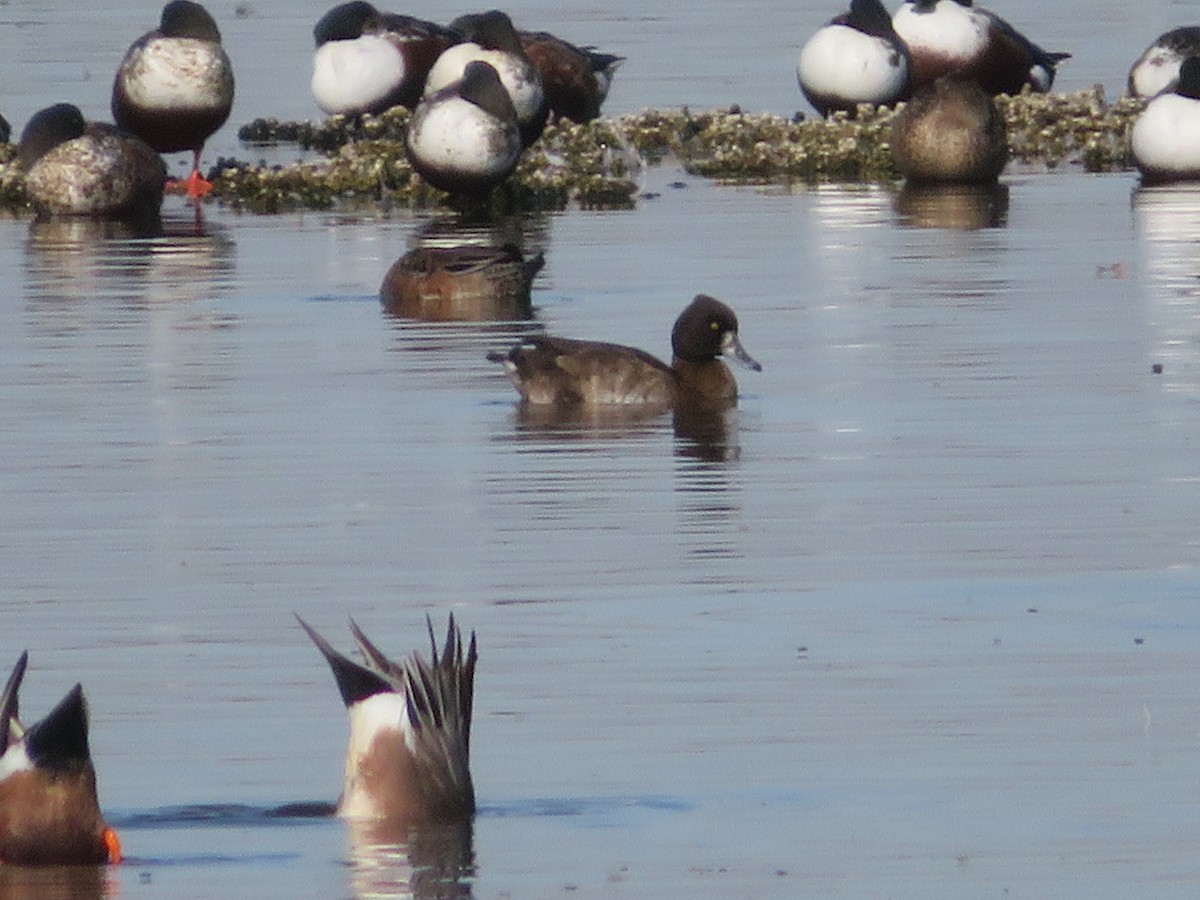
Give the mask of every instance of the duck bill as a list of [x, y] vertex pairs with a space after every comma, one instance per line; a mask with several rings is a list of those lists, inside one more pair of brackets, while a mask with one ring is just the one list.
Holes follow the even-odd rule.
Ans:
[[746, 352], [735, 332], [727, 331], [722, 341], [721, 350], [722, 355], [754, 371], [761, 371], [763, 366]]

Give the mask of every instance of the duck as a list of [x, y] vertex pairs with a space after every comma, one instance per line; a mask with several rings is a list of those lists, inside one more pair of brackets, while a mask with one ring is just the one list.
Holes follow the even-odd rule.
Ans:
[[337, 814], [350, 820], [403, 822], [412, 824], [469, 820], [477, 808], [469, 764], [469, 746], [477, 649], [475, 635], [472, 631], [465, 653], [462, 635], [452, 614], [440, 656], [430, 620], [426, 619], [432, 653], [429, 660], [416, 651], [398, 663], [388, 658], [368, 639], [352, 619], [349, 626], [365, 664], [358, 664], [337, 651], [298, 615], [297, 620], [329, 664], [349, 715], [350, 729], [342, 792], [336, 807]]
[[40, 216], [75, 215], [113, 218], [157, 215], [162, 200], [166, 169], [161, 157], [141, 139], [111, 124], [87, 122], [77, 105], [60, 103], [38, 111], [25, 126], [18, 143], [18, 156], [25, 171], [25, 185], [30, 198]]
[[892, 124], [890, 147], [896, 167], [909, 181], [921, 183], [989, 183], [997, 180], [1008, 159], [1007, 131], [1004, 118], [992, 98], [974, 80], [952, 73], [919, 90], [897, 113]]
[[426, 81], [425, 96], [429, 97], [461, 79], [469, 62], [485, 61], [496, 70], [516, 110], [523, 146], [528, 147], [540, 136], [548, 115], [548, 106], [540, 73], [525, 51], [511, 19], [502, 11], [493, 10], [486, 12], [460, 16], [448, 24], [450, 28], [462, 36], [462, 41], [443, 52], [431, 69]]
[[672, 331], [673, 360], [670, 366], [643, 350], [616, 344], [543, 336], [528, 337], [505, 353], [492, 351], [487, 359], [502, 364], [525, 404], [573, 406], [621, 405], [666, 408], [683, 406], [728, 407], [737, 401], [737, 383], [729, 369], [718, 357], [728, 357], [757, 372], [762, 366], [747, 353], [739, 339], [737, 317], [729, 306], [709, 295], [698, 294], [677, 318]]
[[892, 17], [895, 30], [908, 47], [911, 56], [910, 79], [914, 91], [948, 73], [957, 72], [973, 79], [989, 94], [1017, 94], [1026, 86], [1036, 92], [1050, 91], [1058, 64], [1071, 57], [1069, 53], [1046, 51], [1027, 38], [994, 12], [973, 5], [972, 0], [905, 0]]
[[62, 865], [86, 865], [121, 862], [122, 855], [119, 838], [102, 816], [97, 797], [96, 776], [89, 750], [86, 702], [80, 684], [76, 684], [45, 718], [26, 728], [18, 717], [18, 695], [28, 662], [28, 651], [20, 655], [0, 696], [0, 863], [27, 866]]
[[115, 124], [141, 137], [159, 153], [193, 152], [193, 168], [182, 185], [189, 198], [198, 199], [211, 191], [213, 185], [200, 174], [200, 157], [205, 141], [225, 123], [231, 112], [235, 88], [232, 65], [222, 46], [218, 26], [204, 6], [191, 0], [172, 0], [163, 7], [159, 27], [143, 35], [130, 46], [118, 68], [114, 82], [111, 105]]
[[321, 17], [314, 28], [315, 50], [310, 88], [319, 108], [328, 115], [376, 115], [396, 106], [415, 107], [423, 94], [427, 74], [439, 55], [460, 39], [456, 33], [436, 23], [401, 14], [383, 13], [364, 0], [354, 0], [334, 7]]
[[518, 36], [526, 55], [538, 70], [542, 83], [549, 115], [553, 120], [566, 119], [578, 123], [589, 122], [599, 117], [601, 106], [607, 97], [616, 71], [625, 60], [622, 56], [600, 52], [592, 47], [580, 47], [545, 31], [534, 32], [518, 30]]
[[1132, 97], [1149, 98], [1174, 87], [1178, 80], [1180, 67], [1184, 59], [1190, 56], [1200, 56], [1200, 26], [1183, 26], [1161, 34], [1138, 58], [1131, 66], [1127, 81], [1127, 94]]
[[1190, 56], [1181, 63], [1176, 85], [1154, 96], [1135, 120], [1131, 130], [1131, 151], [1136, 166], [1145, 182], [1158, 182], [1200, 179], [1200, 56]]
[[852, 0], [849, 11], [834, 18], [810, 37], [800, 51], [796, 70], [798, 83], [805, 98], [823, 117], [834, 111], [854, 112], [861, 103], [889, 106], [907, 97], [909, 92], [909, 51], [894, 29], [890, 15], [879, 0]]
[[477, 199], [484, 198], [514, 170], [521, 157], [523, 145], [515, 108], [495, 69], [486, 62], [475, 60], [466, 66], [461, 79], [425, 97], [414, 111], [405, 131], [405, 149], [410, 164], [427, 183], [443, 191]]
[[515, 244], [505, 243], [497, 246], [469, 245], [417, 247], [396, 260], [385, 275], [380, 290], [381, 301], [386, 311], [393, 315], [429, 321], [482, 321], [528, 319], [532, 314], [530, 294], [533, 279], [544, 265], [545, 255], [540, 252], [526, 258]]

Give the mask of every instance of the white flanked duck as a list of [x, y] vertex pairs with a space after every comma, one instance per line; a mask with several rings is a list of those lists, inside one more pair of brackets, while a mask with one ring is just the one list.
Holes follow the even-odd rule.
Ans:
[[405, 15], [381, 12], [365, 0], [353, 0], [330, 9], [314, 26], [315, 49], [311, 90], [318, 105], [326, 114], [378, 114], [398, 104], [412, 109], [422, 97], [428, 72], [440, 54], [460, 39], [455, 32], [434, 23]]
[[26, 729], [18, 717], [18, 693], [28, 663], [28, 652], [21, 654], [0, 696], [0, 863], [19, 865], [85, 865], [121, 862], [120, 843], [114, 830], [104, 821], [97, 798], [96, 777], [89, 751], [87, 713], [81, 687], [77, 683], [46, 717]]
[[852, 0], [849, 11], [836, 17], [812, 35], [801, 49], [797, 64], [797, 79], [803, 95], [823, 115], [839, 110], [853, 112], [859, 104], [890, 105], [906, 97], [909, 90], [909, 51], [893, 28], [891, 16], [879, 0]]
[[483, 13], [462, 15], [448, 26], [462, 36], [462, 42], [451, 47], [440, 56], [429, 73], [425, 90], [426, 96], [432, 95], [462, 78], [468, 64], [473, 61], [484, 61], [495, 69], [515, 108], [524, 146], [529, 147], [541, 133], [548, 115], [548, 107], [539, 70], [530, 59], [510, 18], [502, 11], [493, 10]]
[[408, 823], [449, 822], [468, 819], [475, 813], [475, 794], [468, 764], [474, 676], [477, 654], [474, 632], [464, 652], [462, 636], [452, 616], [440, 656], [428, 619], [431, 659], [415, 652], [398, 662], [388, 659], [351, 621], [350, 628], [366, 665], [359, 664], [341, 654], [297, 615], [301, 625], [329, 664], [349, 715], [350, 729], [342, 792], [337, 807], [338, 815], [355, 820], [389, 820]]
[[1131, 131], [1131, 149], [1135, 164], [1146, 182], [1156, 182], [1200, 179], [1200, 57], [1192, 56], [1182, 61], [1176, 86], [1153, 97], [1135, 121]]
[[467, 66], [461, 79], [426, 97], [415, 110], [406, 130], [406, 154], [412, 166], [423, 179], [438, 189], [477, 198], [485, 197], [514, 170], [523, 150], [515, 109], [494, 68], [486, 62], [472, 61]]
[[228, 120], [234, 97], [234, 79], [232, 65], [222, 46], [220, 32], [214, 19], [201, 4], [187, 0], [172, 0], [163, 7], [159, 28], [145, 34], [131, 45], [120, 64], [114, 82], [111, 107], [116, 124], [142, 138], [159, 153], [192, 152], [193, 168], [183, 185], [189, 197], [198, 198], [209, 192], [212, 186], [200, 173], [200, 157], [205, 141]]

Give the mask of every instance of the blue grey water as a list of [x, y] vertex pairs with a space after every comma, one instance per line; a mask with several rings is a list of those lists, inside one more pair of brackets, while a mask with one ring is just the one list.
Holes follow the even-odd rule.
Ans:
[[[433, 325], [388, 317], [377, 300], [382, 274], [430, 224], [431, 214], [390, 211], [243, 216], [209, 204], [199, 234], [184, 202], [168, 200], [165, 233], [150, 238], [87, 224], [0, 219], [0, 666], [30, 648], [22, 711], [33, 718], [79, 680], [89, 696], [102, 799], [130, 860], [88, 881], [4, 873], [6, 893], [37, 877], [43, 896], [986, 897], [1193, 896], [1199, 878], [1200, 693], [1196, 689], [1200, 544], [1200, 189], [1140, 189], [1134, 175], [1010, 169], [992, 195], [925, 197], [883, 186], [722, 187], [665, 167], [645, 171], [646, 198], [632, 212], [569, 211], [506, 224], [548, 262], [534, 284], [535, 327], [666, 352], [673, 317], [700, 290], [730, 302], [762, 373], [742, 371], [739, 409], [704, 430], [671, 420], [544, 423], [519, 415], [514, 392], [484, 352], [519, 336], [528, 323]], [[333, 819], [266, 817], [277, 805], [337, 796], [345, 719], [327, 668], [291, 619], [296, 610], [342, 647], [348, 615], [396, 654], [424, 645], [424, 617], [452, 612], [480, 638], [473, 756], [481, 809], [456, 884], [428, 883], [444, 854], [405, 844], [378, 847]], [[519, 22], [626, 55], [610, 110], [732, 104], [789, 115], [800, 107], [793, 58], [807, 34], [838, 10], [808, 1], [798, 5], [632, 4], [623, 9], [531, 3], [509, 8]], [[115, 60], [159, 12], [154, 2], [109, 7], [16, 0], [0, 7], [0, 109], [17, 128], [39, 106], [70, 99], [103, 118]], [[212, 2], [238, 71], [238, 105], [205, 156], [242, 155], [234, 127], [256, 116], [315, 117], [307, 86], [310, 30], [324, 3]], [[1188, 20], [1179, 4], [1012, 3], [994, 6], [1050, 49], [1072, 50], [1058, 86], [1120, 92], [1128, 63], [1159, 32]], [[463, 9], [408, 8], [444, 20]]]

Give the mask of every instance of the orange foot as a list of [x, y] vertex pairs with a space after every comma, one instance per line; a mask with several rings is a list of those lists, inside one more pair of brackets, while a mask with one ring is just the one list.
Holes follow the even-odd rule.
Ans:
[[199, 170], [195, 170], [185, 179], [168, 179], [163, 189], [168, 193], [177, 194], [185, 194], [189, 199], [196, 200], [206, 196], [213, 188], [213, 184], [200, 175]]

